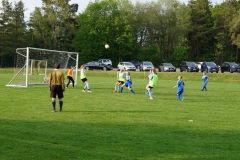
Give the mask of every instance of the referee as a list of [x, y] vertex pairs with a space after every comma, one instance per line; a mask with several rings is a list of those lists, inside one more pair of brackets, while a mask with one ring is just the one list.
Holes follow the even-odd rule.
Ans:
[[52, 99], [52, 105], [53, 109], [52, 112], [56, 112], [56, 97], [58, 94], [59, 103], [60, 107], [59, 111], [61, 112], [62, 111], [63, 101], [63, 96], [64, 98], [63, 92], [65, 91], [65, 87], [64, 76], [63, 72], [59, 70], [60, 66], [60, 64], [56, 63], [54, 67], [55, 69], [51, 72], [49, 80], [49, 87], [51, 94], [50, 92], [50, 96]]

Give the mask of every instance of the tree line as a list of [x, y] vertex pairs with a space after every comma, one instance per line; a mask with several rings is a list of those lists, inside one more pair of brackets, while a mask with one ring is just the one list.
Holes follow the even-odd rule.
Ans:
[[[2, 0], [0, 11], [0, 34], [1, 36], [0, 67], [11, 67], [16, 65], [16, 48], [21, 48], [30, 47], [79, 52], [79, 58], [80, 64], [95, 60], [102, 58], [108, 58], [112, 60], [115, 67], [119, 61], [129, 61], [135, 59], [141, 61], [152, 61], [154, 65], [158, 65], [163, 62], [170, 62], [177, 66], [182, 60], [201, 61], [213, 61], [220, 64], [226, 61], [231, 61], [240, 62], [238, 52], [240, 45], [240, 1], [236, 0], [226, 0], [222, 3], [213, 5], [211, 0], [189, 0], [187, 5], [175, 0], [162, 0], [147, 2], [137, 2], [134, 4], [129, 0], [97, 0], [89, 3], [87, 7], [82, 13], [78, 13], [78, 4], [70, 4], [70, 0], [42, 0], [42, 7], [36, 7], [27, 21], [24, 14], [26, 9], [21, 0], [13, 4], [6, 0]], [[105, 43], [110, 45], [109, 49], [104, 48]]]

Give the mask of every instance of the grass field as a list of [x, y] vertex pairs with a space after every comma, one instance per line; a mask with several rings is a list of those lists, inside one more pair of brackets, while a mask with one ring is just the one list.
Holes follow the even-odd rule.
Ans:
[[[240, 100], [240, 83], [235, 80], [240, 80], [240, 74], [218, 73], [209, 73], [208, 91], [201, 92], [202, 83], [201, 79], [202, 73], [159, 73], [159, 80], [156, 88], [153, 89], [154, 95], [154, 100], [150, 100], [149, 96], [145, 95], [145, 88], [147, 81], [144, 77], [144, 73], [140, 72], [132, 72], [133, 82], [133, 88], [137, 94], [132, 94], [125, 87], [122, 94], [118, 93], [113, 93], [114, 86], [116, 81], [116, 72], [87, 71], [87, 75], [91, 87], [92, 93], [82, 93], [83, 83], [79, 80], [75, 88], [70, 87], [66, 89], [64, 100], [63, 112], [52, 113], [51, 101], [47, 85], [33, 86], [26, 88], [17, 88], [4, 86], [12, 79], [13, 74], [0, 71], [0, 101], [0, 160], [37, 159], [42, 160], [67, 159], [71, 160], [80, 159], [119, 159], [130, 160], [134, 159], [161, 160], [175, 159], [188, 160], [199, 160], [203, 159], [214, 160], [232, 160], [239, 159], [240, 139], [240, 134], [239, 130], [240, 122], [240, 112], [239, 108]], [[177, 101], [176, 90], [172, 88], [176, 83], [178, 74], [182, 75], [185, 80], [184, 102]], [[229, 80], [228, 84], [225, 80]]]

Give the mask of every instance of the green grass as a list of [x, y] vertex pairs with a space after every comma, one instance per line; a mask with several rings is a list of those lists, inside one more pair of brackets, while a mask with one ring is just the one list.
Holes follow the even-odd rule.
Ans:
[[[87, 74], [93, 93], [86, 93], [80, 92], [84, 84], [79, 80], [75, 88], [70, 87], [66, 90], [64, 100], [63, 112], [52, 113], [51, 101], [47, 85], [33, 86], [26, 88], [22, 88], [6, 87], [5, 85], [9, 82], [13, 75], [8, 73], [1, 73], [0, 92], [0, 160], [31, 159], [47, 160], [60, 159], [130, 159], [148, 159], [152, 160], [159, 159], [163, 160], [174, 159], [188, 160], [197, 159], [222, 160], [239, 159], [240, 137], [239, 131], [240, 121], [239, 99], [240, 87], [239, 82], [234, 81], [240, 79], [240, 75], [236, 73], [232, 74], [228, 73], [221, 74], [209, 73], [210, 80], [208, 84], [208, 91], [204, 92], [200, 91], [202, 86], [201, 73], [158, 73], [159, 77], [159, 81], [156, 88], [153, 89], [155, 99], [151, 101], [145, 93], [145, 88], [147, 81], [144, 77], [144, 73], [136, 72], [132, 72], [133, 82], [133, 88], [137, 94], [131, 94], [125, 87], [122, 94], [112, 92], [116, 81], [116, 72], [87, 71]], [[182, 74], [185, 81], [184, 102], [177, 102], [176, 89], [172, 88], [176, 83], [178, 74]], [[228, 79], [233, 81], [229, 83], [225, 83]]]

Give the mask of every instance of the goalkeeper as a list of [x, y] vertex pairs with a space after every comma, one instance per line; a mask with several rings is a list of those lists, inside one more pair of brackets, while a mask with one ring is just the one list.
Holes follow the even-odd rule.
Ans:
[[66, 87], [67, 89], [70, 83], [71, 81], [72, 83], [72, 87], [74, 87], [74, 83], [75, 83], [72, 77], [73, 75], [73, 71], [74, 67], [72, 66], [71, 66], [68, 72], [67, 76], [68, 82]]

